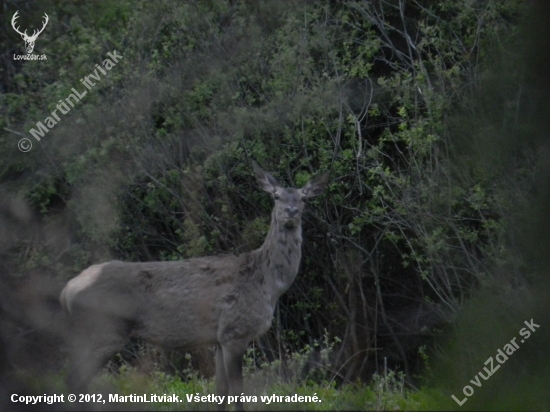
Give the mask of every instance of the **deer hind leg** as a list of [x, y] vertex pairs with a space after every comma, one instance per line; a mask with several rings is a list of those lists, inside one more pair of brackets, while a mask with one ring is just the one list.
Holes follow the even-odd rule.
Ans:
[[118, 352], [123, 349], [127, 341], [126, 337], [118, 334], [102, 334], [100, 333], [93, 336], [86, 336], [82, 335], [78, 338], [74, 340], [70, 363], [70, 368], [67, 377], [67, 387], [74, 393], [86, 393], [90, 382], [101, 370], [110, 359]]
[[[240, 342], [232, 342], [221, 345], [221, 350], [223, 353], [223, 363], [225, 371], [225, 376], [228, 388], [226, 391], [228, 395], [236, 397], [237, 400], [243, 392], [243, 378], [242, 374], [243, 356], [247, 345]], [[239, 400], [235, 401], [235, 409], [239, 411], [243, 411], [243, 403]]]

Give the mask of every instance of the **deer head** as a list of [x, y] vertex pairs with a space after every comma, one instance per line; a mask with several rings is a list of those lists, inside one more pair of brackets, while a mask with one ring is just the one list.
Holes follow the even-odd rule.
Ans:
[[300, 226], [301, 218], [305, 203], [308, 198], [314, 197], [322, 193], [328, 182], [328, 172], [317, 175], [307, 182], [305, 186], [300, 189], [281, 187], [275, 178], [270, 174], [261, 169], [256, 162], [253, 162], [253, 168], [257, 179], [262, 189], [272, 195], [275, 203], [274, 216], [275, 220], [286, 228], [291, 229]]
[[25, 46], [27, 53], [31, 54], [35, 46], [35, 42], [38, 36], [45, 28], [49, 20], [48, 15], [44, 13], [45, 20], [44, 20], [42, 28], [39, 30], [34, 30], [32, 36], [28, 36], [26, 33], [26, 29], [24, 32], [19, 31], [19, 27], [16, 27], [16, 20], [19, 16], [18, 17], [18, 12], [17, 10], [13, 17], [11, 22], [13, 28], [17, 33], [21, 35], [22, 38], [25, 42]]

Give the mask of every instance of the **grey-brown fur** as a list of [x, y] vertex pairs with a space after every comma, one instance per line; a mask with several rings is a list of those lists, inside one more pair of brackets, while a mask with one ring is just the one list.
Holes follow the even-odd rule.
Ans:
[[[305, 198], [319, 195], [327, 185], [328, 174], [324, 173], [312, 179], [301, 189], [280, 187], [276, 180], [254, 163], [254, 171], [262, 188], [273, 195], [275, 206], [273, 210], [270, 230], [264, 244], [257, 250], [236, 256], [231, 254], [197, 258], [174, 262], [154, 262], [132, 263], [113, 261], [90, 267], [68, 283], [60, 297], [62, 304], [71, 317], [74, 329], [73, 351], [68, 381], [75, 393], [85, 391], [90, 380], [113, 355], [122, 349], [130, 337], [137, 337], [165, 348], [185, 350], [201, 345], [217, 345], [216, 371], [217, 393], [221, 395], [240, 395], [242, 391], [242, 357], [249, 342], [266, 332], [270, 327], [277, 299], [291, 286], [298, 271], [301, 255], [301, 218]], [[236, 409], [242, 409], [242, 404], [236, 403]]]

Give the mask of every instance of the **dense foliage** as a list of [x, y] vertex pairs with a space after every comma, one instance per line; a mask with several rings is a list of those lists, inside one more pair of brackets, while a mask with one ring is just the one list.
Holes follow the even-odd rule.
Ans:
[[[317, 171], [330, 170], [331, 184], [325, 195], [312, 201], [305, 216], [303, 258], [297, 281], [279, 301], [273, 329], [253, 346], [256, 363], [285, 359], [322, 339], [334, 343], [329, 360], [332, 376], [318, 378], [347, 382], [369, 378], [387, 365], [412, 379], [426, 360], [425, 348], [455, 319], [474, 292], [490, 284], [503, 298], [525, 283], [525, 266], [509, 236], [532, 187], [536, 164], [527, 152], [516, 158], [509, 175], [499, 158], [482, 166], [469, 157], [476, 133], [498, 135], [505, 129], [520, 128], [518, 121], [522, 76], [517, 59], [509, 59], [506, 74], [508, 81], [495, 107], [488, 73], [519, 41], [519, 22], [526, 6], [520, 0], [368, 1], [333, 2], [127, 1], [90, 2], [23, 1], [17, 6], [29, 27], [48, 11], [51, 23], [37, 40], [35, 53], [47, 54], [46, 61], [14, 61], [11, 55], [22, 53], [22, 40], [8, 28], [13, 11], [9, 6], [2, 18], [8, 33], [0, 42], [6, 52], [0, 66], [1, 107], [0, 126], [1, 182], [7, 221], [19, 229], [1, 234], [5, 272], [18, 281], [48, 276], [59, 284], [93, 263], [113, 258], [129, 261], [170, 260], [228, 252], [240, 253], [260, 246], [268, 230], [271, 200], [256, 187], [251, 168], [253, 159], [287, 185], [301, 186]], [[52, 113], [59, 100], [65, 99], [115, 49], [124, 57], [38, 142], [27, 132]], [[16, 146], [20, 137], [30, 137], [34, 149], [22, 154]], [[313, 350], [309, 368], [322, 363]]]

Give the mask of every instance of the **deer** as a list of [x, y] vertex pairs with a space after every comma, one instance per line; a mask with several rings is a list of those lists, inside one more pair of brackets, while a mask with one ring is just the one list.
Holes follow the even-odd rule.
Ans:
[[26, 30], [22, 33], [19, 29], [15, 24], [18, 17], [18, 11], [16, 11], [12, 18], [11, 24], [14, 30], [21, 36], [25, 43], [25, 47], [28, 54], [31, 54], [33, 51], [37, 37], [42, 33], [46, 26], [49, 20], [48, 14], [44, 13], [44, 20], [42, 28], [39, 30], [34, 30], [33, 35], [29, 36], [27, 35]]
[[[271, 326], [278, 298], [292, 285], [298, 272], [301, 258], [302, 231], [301, 220], [306, 200], [322, 194], [328, 183], [328, 171], [314, 176], [301, 188], [283, 188], [273, 176], [262, 169], [253, 161], [253, 171], [261, 189], [271, 194], [274, 203], [269, 231], [261, 247], [248, 253], [219, 255], [193, 258], [179, 261], [135, 262], [112, 261], [91, 266], [67, 283], [60, 295], [60, 301], [71, 322], [73, 343], [67, 380], [69, 388], [78, 393], [85, 392], [91, 380], [114, 355], [123, 349], [131, 337], [137, 338], [163, 349], [185, 351], [201, 346], [216, 346], [215, 369], [216, 391], [223, 401], [217, 407], [223, 411], [228, 403], [228, 396], [240, 396], [243, 391], [242, 363], [248, 343], [265, 334]], [[235, 410], [243, 410], [243, 402], [235, 401]]]

